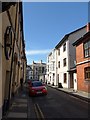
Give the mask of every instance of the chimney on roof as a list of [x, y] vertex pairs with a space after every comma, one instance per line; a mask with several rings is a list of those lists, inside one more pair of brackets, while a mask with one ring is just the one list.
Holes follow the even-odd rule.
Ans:
[[86, 28], [87, 30], [88, 33], [90, 30], [90, 22], [88, 23], [87, 24]]
[[34, 60], [33, 63], [34, 65]]
[[39, 62], [42, 63], [42, 60]]

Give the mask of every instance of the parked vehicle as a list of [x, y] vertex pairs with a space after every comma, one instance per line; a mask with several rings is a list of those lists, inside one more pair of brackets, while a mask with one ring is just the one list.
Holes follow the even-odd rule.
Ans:
[[40, 81], [32, 81], [30, 85], [29, 83], [29, 95], [32, 96], [43, 94], [41, 95], [47, 95], [47, 89], [45, 85], [46, 84], [44, 84]]

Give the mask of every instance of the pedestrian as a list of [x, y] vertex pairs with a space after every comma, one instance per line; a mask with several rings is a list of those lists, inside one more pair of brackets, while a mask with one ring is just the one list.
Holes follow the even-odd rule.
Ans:
[[47, 85], [47, 81], [46, 79], [46, 83]]
[[23, 78], [21, 78], [20, 80], [21, 90], [23, 87]]

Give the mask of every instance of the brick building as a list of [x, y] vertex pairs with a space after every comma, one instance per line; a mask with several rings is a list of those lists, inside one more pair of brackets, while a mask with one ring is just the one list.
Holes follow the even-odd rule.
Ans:
[[76, 46], [76, 63], [77, 75], [78, 85], [77, 83], [78, 90], [88, 92], [90, 93], [90, 24], [87, 24], [87, 33], [85, 34], [79, 39], [75, 42], [74, 41], [73, 45]]

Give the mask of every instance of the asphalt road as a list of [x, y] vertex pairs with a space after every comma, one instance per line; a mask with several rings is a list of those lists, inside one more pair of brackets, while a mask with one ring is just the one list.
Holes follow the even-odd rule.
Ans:
[[[70, 95], [63, 92], [57, 90], [50, 87], [46, 87], [48, 88], [48, 95], [44, 96], [30, 97], [29, 99], [29, 103], [32, 100], [33, 105], [31, 107], [33, 108], [30, 108], [30, 111], [34, 112], [35, 110], [35, 113], [33, 113], [32, 118], [34, 117], [35, 119], [35, 114], [37, 114], [37, 116], [38, 116], [42, 115], [40, 116], [44, 119], [45, 118], [51, 119], [50, 118], [56, 119], [54, 118], [88, 118], [89, 112], [89, 108], [88, 103], [84, 101]], [[37, 112], [39, 108], [39, 112], [40, 114], [37, 113]]]

